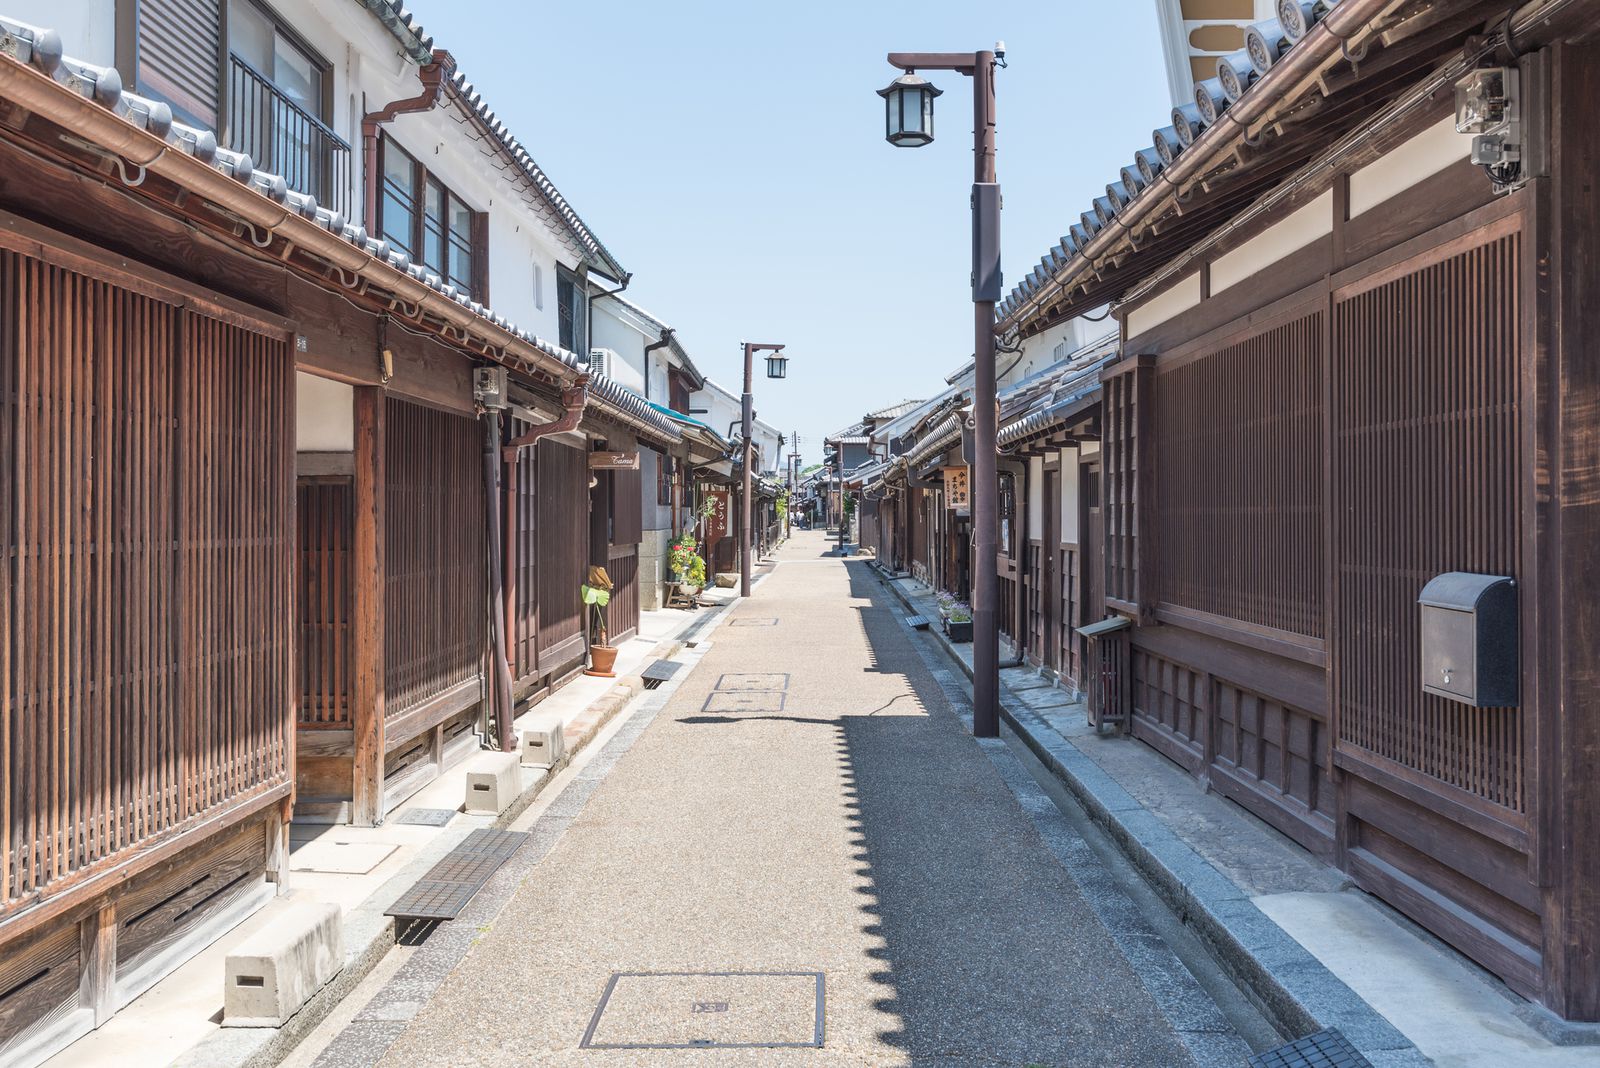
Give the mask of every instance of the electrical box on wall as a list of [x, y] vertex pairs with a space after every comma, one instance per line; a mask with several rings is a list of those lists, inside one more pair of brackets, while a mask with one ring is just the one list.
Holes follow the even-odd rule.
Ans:
[[508, 404], [508, 376], [505, 367], [489, 366], [475, 368], [474, 377], [474, 399], [481, 408], [492, 410], [504, 410]]
[[1451, 572], [1435, 576], [1424, 587], [1418, 599], [1421, 615], [1421, 673], [1424, 692], [1476, 707], [1507, 707], [1519, 704], [1518, 654], [1519, 636], [1516, 584], [1510, 577]]

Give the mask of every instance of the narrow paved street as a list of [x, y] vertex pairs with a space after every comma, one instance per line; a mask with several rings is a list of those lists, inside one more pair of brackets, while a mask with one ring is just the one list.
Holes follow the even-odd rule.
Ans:
[[[1241, 1063], [1247, 1053], [1217, 1010], [1153, 935], [1104, 918], [1133, 910], [1094, 880], [1093, 856], [1072, 841], [1050, 843], [1049, 800], [1010, 781], [1027, 777], [1003, 742], [974, 742], [961, 722], [952, 679], [863, 561], [838, 559], [820, 532], [800, 533], [780, 554], [781, 565], [700, 642], [698, 664], [657, 714], [642, 709], [585, 777], [592, 790], [570, 790], [542, 817], [519, 868], [490, 886], [466, 917], [438, 929], [323, 1056], [319, 1064], [450, 1065], [679, 1064], [1180, 1066]], [[598, 1021], [595, 1012], [615, 973], [800, 973], [650, 978], [623, 974]], [[798, 1043], [802, 1048], [686, 1049], [605, 1047], [696, 1046], [708, 1043]], [[822, 973], [825, 1004], [819, 1019], [813, 973]], [[1091, 867], [1075, 876], [1063, 854]], [[807, 1048], [821, 1023], [823, 1048]]]

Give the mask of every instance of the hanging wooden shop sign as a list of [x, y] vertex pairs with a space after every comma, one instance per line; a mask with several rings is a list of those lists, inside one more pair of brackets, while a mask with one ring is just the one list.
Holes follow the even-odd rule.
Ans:
[[962, 466], [948, 466], [943, 468], [945, 498], [947, 508], [964, 512], [970, 508], [969, 481], [968, 467]]
[[631, 453], [619, 452], [589, 452], [589, 469], [594, 470], [639, 470], [640, 464], [640, 454], [636, 451]]

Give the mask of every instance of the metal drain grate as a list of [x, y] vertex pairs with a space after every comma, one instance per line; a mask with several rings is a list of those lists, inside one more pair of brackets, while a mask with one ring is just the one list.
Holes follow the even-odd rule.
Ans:
[[655, 660], [641, 672], [641, 678], [646, 689], [654, 689], [673, 677], [682, 666], [679, 662], [662, 659]]
[[392, 818], [391, 822], [398, 824], [444, 827], [457, 814], [457, 810], [438, 808], [411, 807], [403, 810]]
[[931, 624], [931, 620], [927, 617], [922, 615], [911, 615], [904, 617], [905, 624], [915, 630], [925, 630], [929, 628]]
[[1299, 1039], [1284, 1046], [1255, 1055], [1249, 1061], [1250, 1068], [1373, 1068], [1372, 1063], [1356, 1050], [1340, 1031], [1330, 1028]]
[[786, 695], [780, 692], [745, 690], [715, 691], [708, 696], [702, 708], [702, 712], [779, 712], [784, 710]]
[[613, 972], [581, 1041], [580, 1049], [819, 1048], [824, 1045], [825, 983], [823, 972]]
[[439, 920], [454, 919], [505, 861], [510, 858], [528, 837], [528, 833], [480, 829], [473, 831], [384, 913], [402, 920]]
[[753, 690], [778, 691], [787, 689], [790, 677], [787, 673], [724, 673], [719, 679], [715, 688], [720, 691], [742, 691]]
[[740, 618], [731, 621], [728, 625], [731, 627], [768, 627], [777, 625], [778, 620], [774, 618]]

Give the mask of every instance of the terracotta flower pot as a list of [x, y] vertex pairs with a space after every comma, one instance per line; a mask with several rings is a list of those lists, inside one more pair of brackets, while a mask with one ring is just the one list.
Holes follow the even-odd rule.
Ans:
[[591, 645], [590, 650], [590, 666], [584, 670], [584, 674], [599, 677], [615, 677], [614, 666], [618, 652], [617, 648], [606, 645]]

